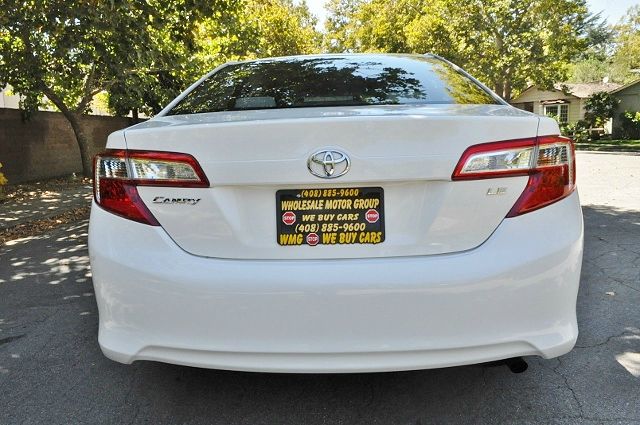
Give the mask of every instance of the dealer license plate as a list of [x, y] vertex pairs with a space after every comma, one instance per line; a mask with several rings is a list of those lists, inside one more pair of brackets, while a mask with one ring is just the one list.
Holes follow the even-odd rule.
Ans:
[[290, 190], [280, 190], [276, 192], [277, 226], [277, 241], [279, 245], [288, 246], [308, 245], [313, 246], [319, 245], [378, 244], [385, 240], [384, 219], [384, 191], [380, 186], [359, 188], [296, 189]]

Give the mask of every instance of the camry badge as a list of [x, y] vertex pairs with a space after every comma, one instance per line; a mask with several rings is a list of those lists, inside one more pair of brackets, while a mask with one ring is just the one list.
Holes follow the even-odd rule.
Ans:
[[345, 174], [349, 171], [351, 164], [349, 157], [343, 152], [336, 150], [321, 150], [312, 154], [307, 161], [307, 165], [310, 172], [314, 175], [321, 178], [330, 179], [339, 177]]
[[156, 196], [152, 201], [153, 203], [160, 204], [173, 204], [192, 205], [196, 205], [202, 198], [172, 198], [160, 196]]

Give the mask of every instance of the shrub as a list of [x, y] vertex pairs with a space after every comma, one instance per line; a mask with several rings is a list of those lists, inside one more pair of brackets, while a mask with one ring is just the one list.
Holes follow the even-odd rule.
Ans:
[[608, 92], [598, 92], [591, 95], [585, 102], [585, 119], [591, 127], [603, 127], [608, 120], [614, 117], [617, 106], [620, 101]]
[[620, 118], [621, 124], [619, 128], [620, 133], [618, 136], [623, 139], [640, 139], [640, 111], [625, 111], [620, 114]]
[[577, 143], [584, 143], [589, 142], [591, 137], [588, 129], [589, 127], [588, 123], [584, 120], [580, 120], [575, 123], [569, 124], [561, 124], [561, 134], [565, 136], [570, 137]]
[[[8, 181], [2, 172], [0, 172], [0, 199], [4, 198], [2, 186], [6, 185], [8, 182]], [[0, 162], [0, 168], [2, 168], [2, 164]]]

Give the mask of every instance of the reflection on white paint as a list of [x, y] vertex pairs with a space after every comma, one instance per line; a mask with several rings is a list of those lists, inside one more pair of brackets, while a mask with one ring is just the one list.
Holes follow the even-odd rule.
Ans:
[[619, 364], [623, 366], [626, 370], [636, 378], [640, 378], [640, 353], [632, 352], [626, 352], [622, 354], [616, 355], [616, 359]]

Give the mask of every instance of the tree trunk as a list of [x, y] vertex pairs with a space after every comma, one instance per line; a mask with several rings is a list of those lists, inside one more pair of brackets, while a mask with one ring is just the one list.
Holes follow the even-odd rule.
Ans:
[[494, 83], [494, 90], [500, 97], [504, 98], [504, 82], [503, 80], [499, 80]]
[[[80, 153], [83, 171], [83, 175], [87, 177], [91, 177], [93, 173], [93, 160], [90, 141], [83, 127], [82, 118], [82, 114], [74, 111], [67, 107], [61, 97], [59, 96], [42, 81], [38, 84], [42, 91], [47, 97], [62, 113], [69, 122], [74, 132]], [[82, 111], [90, 101], [92, 97], [90, 90], [86, 88], [87, 95], [80, 103], [77, 110]]]
[[81, 114], [70, 111], [64, 114], [70, 123], [76, 137], [76, 139], [80, 152], [83, 171], [83, 175], [86, 177], [91, 177], [93, 173], [93, 158], [90, 140], [86, 134], [82, 120], [82, 114]]
[[508, 78], [505, 82], [504, 87], [504, 92], [503, 96], [502, 96], [505, 101], [511, 103], [512, 91], [511, 83], [509, 79]]
[[512, 69], [509, 65], [504, 71], [504, 88], [503, 99], [508, 102], [510, 103], [511, 102], [512, 94]]

